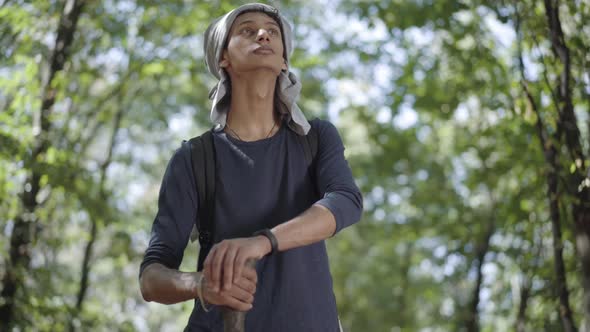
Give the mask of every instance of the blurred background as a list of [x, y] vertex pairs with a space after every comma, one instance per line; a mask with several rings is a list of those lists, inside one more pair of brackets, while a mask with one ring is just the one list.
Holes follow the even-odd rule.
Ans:
[[[299, 104], [308, 117], [327, 118], [336, 124], [347, 146], [346, 154], [366, 201], [363, 220], [328, 241], [335, 292], [345, 331], [582, 331], [590, 322], [590, 148], [590, 0], [461, 0], [389, 0], [270, 1], [293, 22], [296, 42], [291, 68], [304, 83]], [[204, 66], [201, 35], [211, 20], [245, 2], [240, 1], [48, 0], [38, 1], [0, 0], [0, 331], [180, 331], [186, 324], [193, 302], [167, 306], [142, 301], [138, 286], [138, 271], [156, 211], [159, 186], [168, 160], [184, 140], [198, 135], [210, 126], [208, 92], [215, 82]], [[198, 245], [188, 245], [181, 270], [195, 271]]]

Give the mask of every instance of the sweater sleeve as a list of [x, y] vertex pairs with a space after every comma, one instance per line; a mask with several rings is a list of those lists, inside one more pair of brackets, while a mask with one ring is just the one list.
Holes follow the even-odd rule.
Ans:
[[184, 141], [181, 147], [177, 150], [169, 162], [163, 178], [159, 194], [157, 214], [153, 223], [149, 244], [140, 267], [140, 276], [147, 266], [156, 262], [172, 269], [178, 269], [182, 261], [183, 255], [193, 226], [196, 220], [198, 202], [195, 181], [192, 169], [190, 144]]
[[318, 154], [316, 158], [316, 177], [317, 187], [322, 198], [316, 203], [325, 207], [330, 210], [335, 217], [336, 223], [336, 230], [334, 234], [338, 233], [342, 229], [355, 223], [360, 220], [363, 208], [363, 200], [359, 189], [354, 181], [351, 170], [344, 156], [344, 147], [339, 134], [335, 126], [328, 121], [316, 120], [319, 140]]

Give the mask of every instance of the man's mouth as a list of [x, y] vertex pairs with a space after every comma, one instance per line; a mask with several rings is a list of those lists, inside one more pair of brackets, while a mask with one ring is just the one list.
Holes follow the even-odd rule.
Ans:
[[255, 54], [274, 54], [274, 50], [271, 47], [267, 46], [261, 46], [257, 48], [254, 51]]

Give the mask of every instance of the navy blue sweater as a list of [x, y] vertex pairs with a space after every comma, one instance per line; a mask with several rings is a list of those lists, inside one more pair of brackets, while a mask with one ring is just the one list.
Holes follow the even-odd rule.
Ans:
[[[344, 157], [344, 147], [336, 128], [329, 121], [313, 120], [310, 124], [318, 131], [319, 144], [315, 170], [315, 184], [308, 170], [303, 149], [294, 132], [284, 124], [273, 137], [253, 142], [242, 142], [222, 132], [214, 134], [217, 173], [215, 207], [215, 242], [231, 238], [248, 236], [263, 228], [270, 228], [294, 218], [316, 203], [328, 208], [335, 216], [337, 232], [359, 220], [362, 212], [362, 197]], [[258, 283], [253, 306], [246, 317], [246, 330], [263, 332], [338, 331], [337, 310], [325, 243], [321, 242], [265, 257], [257, 265]], [[158, 262], [172, 269], [178, 269], [193, 226], [197, 217], [198, 203], [195, 180], [192, 170], [190, 145], [185, 142], [175, 153], [168, 165], [160, 191], [158, 212], [153, 224], [150, 242], [140, 269], [140, 274], [148, 264]], [[198, 304], [194, 308], [187, 327], [187, 331], [223, 331], [220, 311], [216, 308], [206, 314]]]

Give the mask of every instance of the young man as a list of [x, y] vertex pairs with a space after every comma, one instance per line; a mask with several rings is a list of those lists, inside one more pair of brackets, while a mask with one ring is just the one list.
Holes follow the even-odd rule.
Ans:
[[[170, 161], [163, 179], [159, 200], [159, 210], [153, 224], [151, 240], [140, 269], [141, 292], [146, 300], [169, 304], [194, 299], [202, 303], [195, 305], [186, 331], [222, 331], [219, 306], [247, 312], [245, 331], [339, 331], [339, 324], [324, 240], [359, 220], [362, 212], [362, 199], [343, 154], [344, 148], [336, 128], [327, 121], [315, 120], [309, 123], [295, 103], [301, 86], [294, 74], [289, 71], [288, 58], [292, 50], [292, 32], [290, 26], [275, 8], [261, 4], [247, 4], [232, 11], [212, 23], [205, 33], [204, 49], [208, 68], [220, 81], [211, 94], [213, 102], [211, 118], [217, 127], [213, 134], [215, 153], [216, 177], [214, 245], [205, 260], [203, 272], [178, 272], [178, 268], [198, 213], [197, 185], [192, 168], [190, 143], [184, 142]], [[307, 135], [311, 128], [318, 135], [318, 149], [311, 168], [306, 160], [299, 136]], [[244, 264], [251, 259], [259, 260], [255, 269]]]

